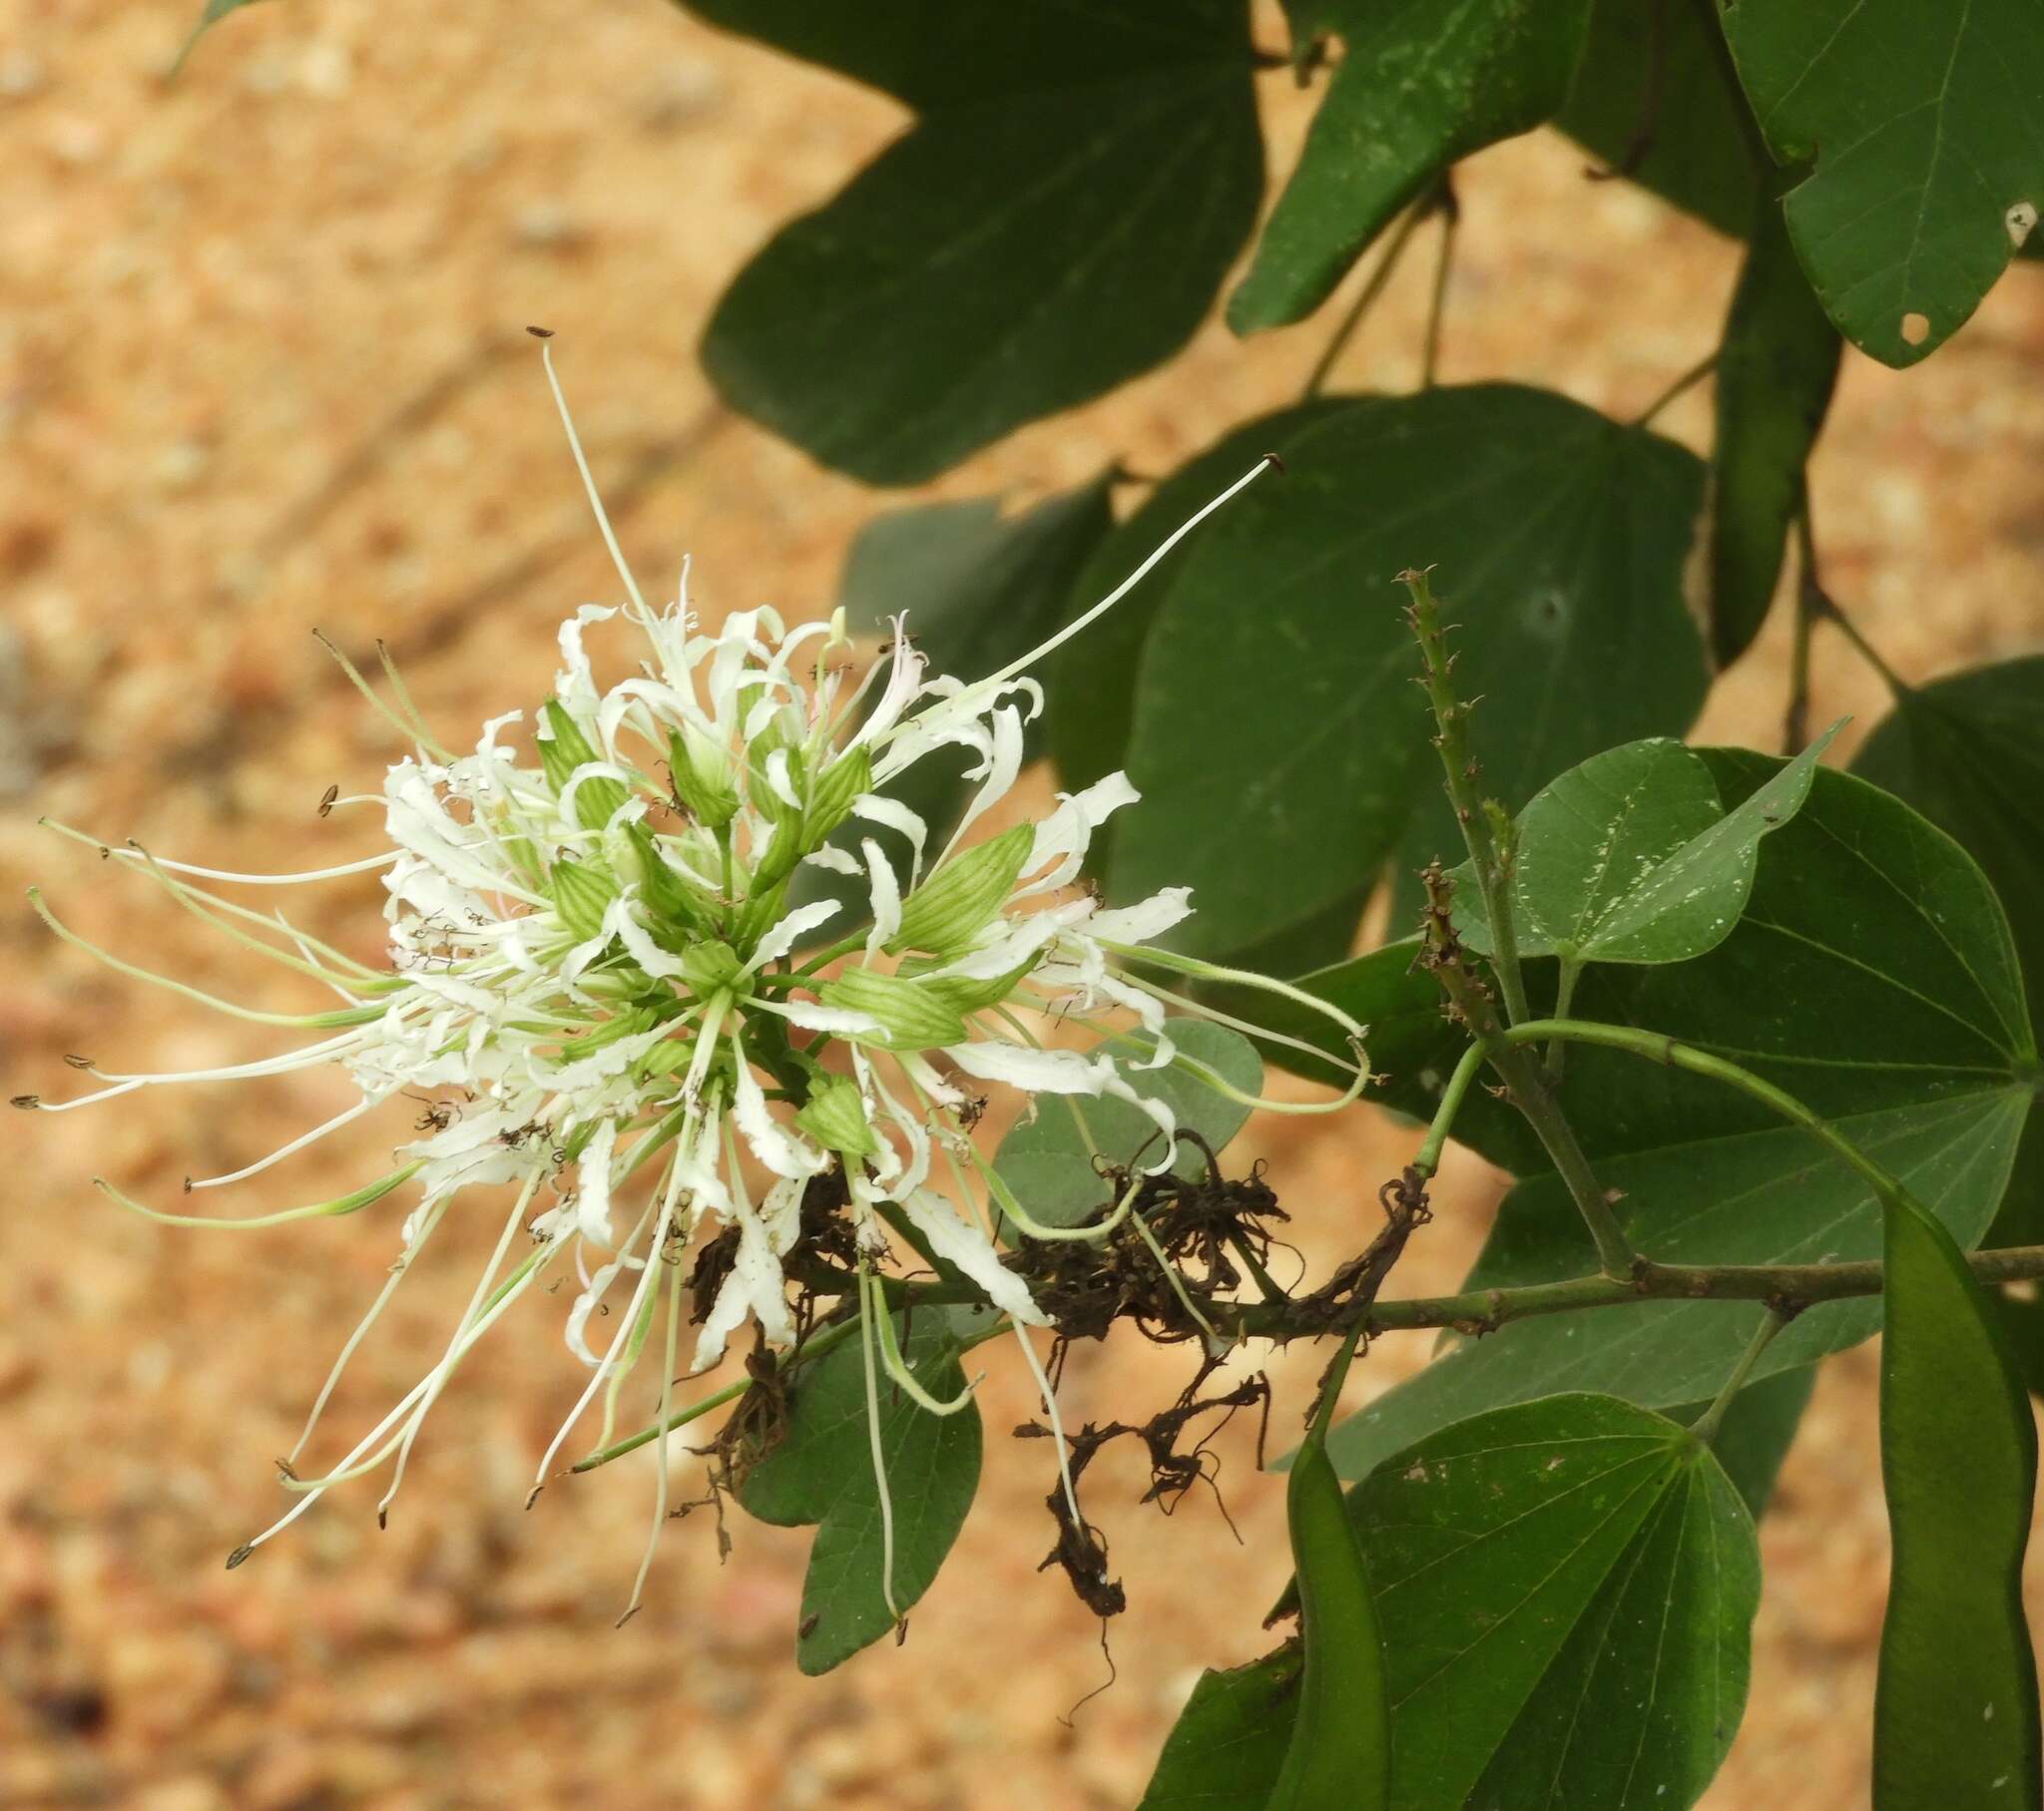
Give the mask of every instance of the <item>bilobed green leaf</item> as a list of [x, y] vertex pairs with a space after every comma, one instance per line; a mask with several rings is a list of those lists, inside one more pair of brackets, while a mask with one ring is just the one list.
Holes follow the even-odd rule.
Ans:
[[1169, 357], [1191, 336], [1254, 223], [1264, 183], [1246, 10], [1238, 0], [1142, 0], [1050, 18], [991, 0], [891, 0], [850, 8], [784, 0], [691, 0], [694, 12], [884, 89], [917, 110], [915, 124], [822, 208], [785, 226], [725, 292], [702, 342], [703, 365], [727, 401], [825, 463], [875, 484], [919, 483], [1025, 422], [1087, 400]]
[[2044, 211], [2044, 8], [2034, 0], [1960, 0], [1959, 4], [1925, 5], [1918, 0], [1731, 0], [1722, 16], [1743, 85], [1778, 163], [1815, 166], [1786, 197], [1788, 227], [1797, 255], [1830, 317], [1849, 340], [1885, 364], [1905, 367], [1932, 352], [1971, 314]]
[[1893, 1550], [1875, 1704], [1873, 1795], [1874, 1811], [1912, 1811], [1934, 1805], [2037, 1807], [2044, 1802], [2040, 1770], [2038, 1681], [2022, 1597], [2022, 1570], [2035, 1496], [2037, 1441], [2028, 1395], [1997, 1328], [1993, 1301], [1973, 1277], [1949, 1231], [1907, 1203], [1889, 1203], [1886, 1215], [1886, 1328], [1881, 1357], [1881, 1450]]
[[[1975, 1244], [1995, 1213], [2032, 1098], [2038, 1064], [2006, 920], [1982, 875], [1962, 850], [1898, 801], [1848, 776], [1818, 767], [1800, 814], [1763, 844], [1746, 912], [1731, 936], [1697, 961], [1656, 967], [1597, 966], [1584, 975], [1574, 1014], [1658, 1031], [1728, 1056], [1797, 1096], [1911, 1187], [1963, 1244]], [[1666, 1263], [1793, 1263], [1872, 1257], [1880, 1252], [1880, 1205], [1859, 1177], [1741, 1094], [1620, 1053], [1576, 1046], [1569, 1053], [1561, 1099], [1634, 1245]], [[1493, 1406], [1570, 1388], [1606, 1390], [1659, 1409], [1706, 1401], [1721, 1385], [1764, 1311], [1756, 1304], [1645, 1301], [1588, 1315], [1527, 1318], [1479, 1340], [1458, 1340], [1442, 1357], [1334, 1431], [1329, 1452], [1351, 1478], [1433, 1429]], [[1520, 1175], [1467, 1287], [1514, 1286], [1591, 1273], [1597, 1262], [1566, 1192], [1498, 1103], [1471, 1095], [1455, 1134]], [[1398, 1066], [1383, 1096], [1408, 1113], [1428, 1114], [1462, 1041], [1446, 1028], [1432, 1035], [1393, 975], [1396, 950], [1308, 978], [1304, 985], [1367, 1021], [1379, 1002], [1401, 1008], [1391, 1041], [1372, 1039], [1372, 1068]], [[1756, 1378], [1805, 1365], [1878, 1329], [1879, 1301], [1870, 1298], [1821, 1304], [1799, 1315], [1763, 1354]], [[1704, 752], [1727, 800], [1755, 793], [1782, 765], [1738, 751]], [[1537, 961], [1527, 971], [1536, 1014], [1552, 996], [1554, 968]], [[1273, 1029], [1323, 1038], [1302, 1014]]]
[[[1094, 1157], [1126, 1165], [1147, 1145], [1147, 1162], [1162, 1156], [1157, 1123], [1134, 1105], [1114, 1099], [1039, 1098], [1034, 1116], [1019, 1123], [1001, 1141], [994, 1166], [1033, 1220], [1060, 1225], [1075, 1223], [1112, 1202]], [[1170, 1105], [1179, 1127], [1200, 1132], [1218, 1153], [1247, 1120], [1249, 1110], [1184, 1069], [1171, 1068], [1138, 1076], [1143, 1094]], [[1224, 1026], [1187, 1018], [1170, 1022], [1170, 1034], [1179, 1049], [1248, 1095], [1261, 1092], [1264, 1066], [1248, 1039]], [[1205, 1174], [1205, 1155], [1190, 1141], [1182, 1143], [1173, 1170], [1186, 1178]], [[1116, 1046], [1124, 1063], [1138, 1054], [1132, 1046]]]
[[1478, 1804], [1539, 1811], [1676, 1811], [1699, 1798], [1730, 1746], [1747, 1695], [1751, 1621], [1758, 1606], [1761, 1569], [1751, 1515], [1713, 1455], [1676, 1424], [1610, 1397], [1569, 1393], [1490, 1412], [1433, 1433], [1380, 1468], [1349, 1498], [1380, 1615], [1393, 1711], [1393, 1804], [1401, 1811], [1455, 1811]]
[[1266, 1811], [1318, 1811], [1338, 1804], [1348, 1811], [1383, 1811], [1389, 1801], [1392, 1749], [1385, 1657], [1370, 1582], [1337, 1479], [1325, 1455], [1324, 1405], [1287, 1477], [1287, 1518], [1296, 1579], [1305, 1659], [1291, 1736]]
[[1309, 14], [1312, 29], [1331, 29], [1343, 39], [1344, 51], [1295, 169], [1266, 226], [1250, 271], [1229, 301], [1228, 320], [1241, 333], [1287, 323], [1314, 309], [1383, 226], [1441, 170], [1472, 151], [1533, 129], [1557, 113], [1569, 92], [1588, 26], [1589, 0], [1326, 0]]
[[1350, 400], [1306, 426], [1284, 446], [1287, 473], [1251, 489], [1210, 523], [1174, 574], [1141, 663], [1128, 769], [1145, 800], [1118, 837], [1111, 873], [1117, 892], [1137, 896], [1171, 883], [1193, 885], [1199, 910], [1180, 935], [1202, 953], [1236, 950], [1310, 918], [1375, 879], [1387, 856], [1457, 848], [1460, 834], [1428, 773], [1424, 702], [1394, 574], [1412, 564], [1438, 561], [1435, 584], [1458, 625], [1458, 683], [1485, 700], [1474, 727], [1487, 787], [1515, 808], [1551, 775], [1620, 740], [1686, 728], [1705, 686], [1702, 653], [1680, 586], [1703, 490], [1701, 464], [1684, 449], [1551, 393], [1503, 384]]
[[1570, 96], [1554, 124], [1597, 155], [1604, 170], [1615, 171], [1734, 237], [1748, 233], [1766, 160], [1745, 101], [1732, 76], [1729, 56], [1709, 9], [1679, 0], [1594, 0], [1587, 43]]
[[1226, 1671], [1205, 1670], [1167, 1740], [1138, 1811], [1240, 1811], [1265, 1805], [1282, 1767], [1295, 1713], [1303, 1659], [1301, 1646], [1293, 1641], [1260, 1659]]
[[1820, 306], [1790, 248], [1781, 207], [1771, 194], [1765, 197], [1729, 312], [1715, 376], [1716, 427], [1708, 539], [1710, 640], [1721, 668], [1739, 657], [1756, 636], [1774, 597], [1790, 528], [1804, 492], [1804, 468], [1827, 410], [1843, 347], [1837, 332]]
[[[870, 1446], [862, 1352], [854, 1339], [794, 1373], [787, 1426], [781, 1440], [747, 1474], [738, 1498], [750, 1515], [778, 1526], [818, 1525], [805, 1578], [796, 1645], [797, 1663], [805, 1674], [826, 1672], [892, 1627], [884, 1595], [880, 1502]], [[904, 1612], [924, 1594], [958, 1534], [977, 1488], [982, 1446], [979, 1412], [973, 1405], [944, 1418], [930, 1414], [883, 1380], [880, 1389], [880, 1431], [894, 1525], [893, 1600]], [[964, 1386], [958, 1358], [986, 1317], [985, 1310], [924, 1309], [899, 1331], [904, 1357], [934, 1395], [951, 1396]]]
[[[1693, 960], [1727, 938], [1747, 905], [1762, 838], [1790, 820], [1803, 804], [1817, 759], [1835, 732], [1835, 724], [1727, 814], [1707, 763], [1689, 749], [1665, 739], [1628, 744], [1582, 762], [1542, 789], [1519, 816], [1514, 899], [1521, 955], [1558, 955], [1567, 966], [1599, 962], [1655, 964]], [[1469, 868], [1457, 871], [1456, 922], [1467, 944], [1484, 955], [1491, 952], [1490, 926]]]

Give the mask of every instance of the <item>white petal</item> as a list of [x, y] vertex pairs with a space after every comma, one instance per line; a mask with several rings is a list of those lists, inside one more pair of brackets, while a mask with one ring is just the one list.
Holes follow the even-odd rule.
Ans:
[[912, 1224], [923, 1233], [935, 1255], [951, 1263], [984, 1291], [989, 1301], [1016, 1321], [1034, 1325], [1050, 1325], [1050, 1317], [1036, 1306], [1023, 1279], [1000, 1262], [998, 1252], [984, 1232], [961, 1217], [949, 1200], [932, 1190], [919, 1187], [900, 1203]]
[[884, 1031], [879, 1022], [867, 1014], [793, 1000], [778, 1003], [757, 998], [749, 1003], [749, 1008], [770, 1012], [798, 1028], [848, 1037], [873, 1036]]
[[1090, 1060], [1074, 1052], [1059, 1050], [1034, 1050], [991, 1039], [945, 1047], [945, 1054], [968, 1074], [980, 1079], [1009, 1085], [1030, 1093], [1101, 1095], [1113, 1077], [1112, 1065], [1104, 1059]]
[[1087, 925], [1087, 935], [1095, 939], [1124, 944], [1138, 944], [1151, 941], [1192, 915], [1190, 887], [1170, 887], [1128, 907], [1096, 912]]
[[749, 973], [786, 954], [805, 933], [834, 917], [842, 908], [841, 901], [816, 901], [798, 908], [775, 923], [762, 938], [745, 972]]
[[773, 1121], [759, 1082], [741, 1053], [735, 1066], [736, 1080], [733, 1114], [738, 1130], [761, 1162], [777, 1176], [798, 1179], [818, 1172], [827, 1165], [828, 1157]]
[[865, 945], [867, 955], [871, 956], [893, 939], [900, 926], [902, 902], [899, 882], [884, 853], [872, 838], [864, 838], [861, 842], [870, 889], [870, 904], [874, 923]]
[[576, 1225], [582, 1236], [609, 1249], [613, 1242], [610, 1220], [610, 1174], [617, 1136], [616, 1122], [606, 1120], [601, 1124], [585, 1148], [578, 1164], [580, 1183], [577, 1200]]

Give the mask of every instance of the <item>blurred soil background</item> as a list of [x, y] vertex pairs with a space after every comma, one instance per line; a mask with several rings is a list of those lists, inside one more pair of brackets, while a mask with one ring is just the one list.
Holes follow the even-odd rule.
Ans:
[[[550, 324], [585, 439], [642, 575], [694, 558], [698, 606], [824, 612], [850, 535], [893, 500], [859, 490], [718, 408], [692, 347], [716, 294], [772, 226], [825, 196], [900, 125], [889, 102], [710, 31], [656, 0], [424, 8], [307, 0], [238, 13], [166, 79], [198, 1], [4, 0], [0, 15], [0, 1093], [66, 1094], [66, 1052], [122, 1068], [204, 1067], [275, 1048], [271, 1036], [122, 980], [54, 942], [19, 901], [34, 878], [82, 933], [221, 993], [272, 1007], [307, 1003], [140, 883], [35, 826], [39, 812], [223, 868], [317, 866], [376, 846], [372, 812], [313, 813], [324, 789], [372, 790], [394, 742], [312, 641], [315, 625], [358, 652], [387, 639], [424, 712], [452, 738], [547, 689], [559, 617], [614, 593], [522, 324]], [[645, 1612], [616, 1631], [647, 1526], [651, 1466], [628, 1462], [522, 1502], [537, 1455], [581, 1385], [550, 1301], [498, 1329], [441, 1403], [384, 1534], [367, 1483], [339, 1493], [233, 1575], [222, 1559], [281, 1507], [270, 1469], [398, 1247], [393, 1212], [239, 1235], [168, 1230], [122, 1214], [89, 1186], [94, 1174], [171, 1205], [184, 1175], [231, 1169], [346, 1104], [330, 1076], [229, 1090], [167, 1089], [95, 1114], [12, 1119], [0, 1232], [0, 1803], [203, 1811], [226, 1806], [1126, 1807], [1198, 1670], [1260, 1652], [1259, 1616], [1284, 1571], [1281, 1489], [1256, 1473], [1252, 1425], [1218, 1441], [1238, 1543], [1209, 1495], [1160, 1520], [1133, 1454], [1112, 1449], [1088, 1479], [1132, 1599], [1105, 1659], [1098, 1624], [1038, 1563], [1051, 1541], [1046, 1450], [1004, 1437], [1034, 1407], [1013, 1361], [991, 1366], [985, 1492], [907, 1637], [810, 1681], [790, 1661], [806, 1535], [738, 1522], [728, 1564], [704, 1516], [670, 1528]], [[2044, 639], [2044, 276], [2012, 274], [1950, 348], [1907, 377], [1849, 356], [1815, 481], [1828, 584], [1906, 677], [2034, 651]], [[1715, 341], [1736, 248], [1622, 184], [1586, 184], [1583, 153], [1542, 135], [1466, 165], [1442, 375], [1533, 379], [1621, 413], [1639, 409]], [[1768, 1569], [1750, 1711], [1711, 1810], [1861, 1805], [1885, 1562], [1870, 1349], [1830, 1364], [1762, 1534]], [[1325, 320], [1246, 345], [1210, 326], [1181, 361], [1088, 410], [1031, 428], [947, 479], [939, 494], [1041, 494], [1121, 458], [1158, 473], [1243, 416], [1293, 396], [1328, 332]], [[1257, 1128], [1238, 1153], [1265, 1155], [1314, 1266], [1352, 1249], [1414, 1133], [1365, 1114]], [[331, 1431], [372, 1423], [438, 1353], [497, 1225], [488, 1204], [441, 1236], [339, 1388]], [[1187, 1358], [1125, 1341], [1072, 1356], [1068, 1416], [1147, 1414], [1180, 1387]], [[1457, 1157], [1397, 1285], [1447, 1289], [1474, 1254], [1499, 1181]], [[228, 1203], [238, 1212], [335, 1192], [410, 1132], [401, 1105]], [[1412, 384], [1431, 258], [1415, 254], [1341, 368], [1349, 385]], [[1781, 622], [1715, 693], [1702, 733], [1776, 746], [1784, 695]], [[381, 895], [368, 875], [290, 901], [314, 933], [373, 957]], [[1826, 638], [1812, 716], [1879, 716], [1878, 683]], [[1424, 1361], [1426, 1335], [1385, 1340], [1351, 1386], [1358, 1400]], [[1289, 1442], [1316, 1359], [1281, 1359], [1274, 1440]], [[1281, 72], [1266, 77], [1280, 170], [1307, 110]], [[1700, 443], [1710, 406], [1700, 391], [1665, 419]]]

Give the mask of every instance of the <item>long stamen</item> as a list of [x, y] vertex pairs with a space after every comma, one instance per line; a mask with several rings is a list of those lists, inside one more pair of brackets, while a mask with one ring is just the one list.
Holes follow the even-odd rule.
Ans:
[[883, 1602], [897, 1628], [904, 1620], [894, 1594], [895, 1528], [881, 1428], [875, 1356], [874, 1316], [888, 1312], [883, 1298], [875, 1308], [871, 1297], [876, 1293], [869, 1273], [861, 1266], [859, 1280], [861, 1303], [861, 1345], [870, 1452], [881, 1522], [882, 1548], [881, 1587]]
[[402, 1483], [412, 1448], [430, 1410], [452, 1374], [462, 1338], [490, 1289], [544, 1169], [538, 1165], [528, 1175], [510, 1209], [493, 1252], [461, 1316], [447, 1350], [428, 1378], [429, 1386], [413, 1415], [397, 1454], [392, 1479], [377, 1506], [378, 1527], [386, 1525], [388, 1509]]
[[1034, 650], [1012, 662], [978, 683], [983, 686], [998, 683], [1038, 663], [1065, 643], [1077, 636], [1123, 599], [1191, 532], [1277, 464], [1276, 455], [1267, 455], [1251, 469], [1197, 511], [1161, 543], [1126, 579], [1105, 597]]
[[388, 867], [402, 857], [402, 851], [394, 850], [321, 869], [290, 873], [247, 873], [215, 869], [144, 854], [139, 848], [112, 844], [46, 817], [37, 823], [100, 850], [106, 857], [130, 863], [148, 862], [173, 872], [201, 878], [253, 885], [294, 885], [376, 871]]
[[[639, 1610], [657, 1547], [667, 1518], [670, 1495], [670, 1442], [664, 1439], [656, 1442], [656, 1486], [652, 1524], [627, 1608], [618, 1620], [619, 1627]], [[681, 1280], [678, 1272], [666, 1277], [667, 1306], [664, 1359], [656, 1425], [666, 1425], [670, 1413], [677, 1358]], [[656, 1259], [664, 1269], [673, 1270], [662, 1260]]]
[[366, 1114], [381, 1102], [377, 1099], [366, 1098], [323, 1124], [303, 1133], [266, 1155], [235, 1171], [207, 1178], [187, 1178], [186, 1191], [226, 1185], [246, 1179], [285, 1159]]
[[216, 1227], [239, 1230], [257, 1229], [315, 1217], [336, 1217], [356, 1212], [380, 1199], [411, 1178], [423, 1165], [423, 1160], [414, 1160], [345, 1195], [248, 1218], [231, 1218], [167, 1213], [131, 1197], [103, 1177], [94, 1177], [94, 1186], [121, 1205], [153, 1221], [167, 1225]]
[[891, 1314], [886, 1313], [884, 1293], [868, 1266], [867, 1282], [879, 1308], [875, 1322], [881, 1361], [889, 1377], [917, 1404], [931, 1414], [943, 1417], [959, 1412], [970, 1404], [977, 1386], [985, 1373], [968, 1380], [958, 1394], [948, 1401], [935, 1396], [917, 1380], [903, 1356], [893, 1329]]
[[428, 1204], [418, 1226], [370, 1306], [340, 1350], [318, 1392], [299, 1435], [286, 1456], [290, 1462], [295, 1460], [312, 1434], [346, 1366], [377, 1319], [445, 1213], [450, 1196], [442, 1196]]
[[61, 940], [87, 952], [115, 971], [149, 984], [159, 986], [246, 1022], [308, 1028], [321, 1028], [362, 1025], [382, 1016], [385, 1008], [378, 1004], [316, 1014], [278, 1014], [243, 1007], [169, 977], [161, 976], [124, 961], [64, 926], [45, 905], [39, 889], [29, 888], [28, 899], [37, 913]]
[[551, 358], [551, 346], [545, 338], [541, 340], [541, 352], [543, 367], [590, 505], [616, 570], [632, 602], [643, 612], [647, 608], [620, 548], [586, 459]]

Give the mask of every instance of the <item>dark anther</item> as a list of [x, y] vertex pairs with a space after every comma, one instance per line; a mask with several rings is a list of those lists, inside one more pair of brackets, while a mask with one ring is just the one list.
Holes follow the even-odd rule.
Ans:
[[549, 339], [555, 335], [552, 329], [536, 325], [528, 325], [525, 330], [532, 336], [542, 340]]

